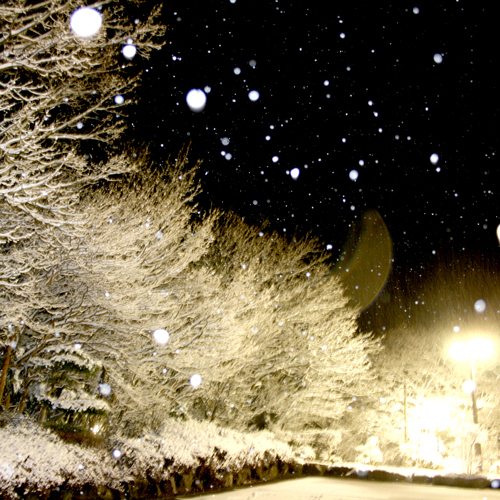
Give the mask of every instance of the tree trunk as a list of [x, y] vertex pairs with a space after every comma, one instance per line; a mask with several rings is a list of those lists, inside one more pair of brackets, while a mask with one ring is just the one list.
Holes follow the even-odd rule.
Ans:
[[22, 414], [24, 411], [26, 405], [27, 397], [28, 392], [31, 381], [28, 377], [28, 372], [27, 372], [25, 380], [25, 384], [21, 397], [18, 408], [18, 413]]
[[23, 393], [18, 407], [18, 413], [22, 414], [24, 411], [26, 405], [27, 397], [27, 389], [26, 387], [24, 391], [23, 389]]
[[0, 380], [0, 407], [2, 404], [3, 396], [5, 388], [7, 375], [10, 365], [11, 356], [12, 348], [12, 342], [15, 338], [12, 338], [7, 348], [7, 352], [5, 357], [1, 375]]

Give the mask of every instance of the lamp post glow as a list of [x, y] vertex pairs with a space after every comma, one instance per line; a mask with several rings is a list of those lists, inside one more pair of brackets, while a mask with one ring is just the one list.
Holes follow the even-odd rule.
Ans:
[[[492, 355], [494, 348], [491, 340], [482, 338], [470, 339], [467, 343], [461, 342], [456, 342], [450, 345], [450, 356], [457, 361], [470, 361], [470, 381], [466, 381], [467, 387], [466, 391], [470, 392], [472, 401], [473, 420], [474, 424], [478, 424], [478, 419], [476, 397], [475, 365], [474, 360], [484, 360], [488, 358]], [[481, 443], [475, 442], [475, 454], [478, 460], [478, 470], [482, 471], [482, 460]]]

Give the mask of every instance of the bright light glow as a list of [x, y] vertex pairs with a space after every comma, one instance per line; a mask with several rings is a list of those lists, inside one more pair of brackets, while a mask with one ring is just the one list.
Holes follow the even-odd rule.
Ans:
[[354, 169], [352, 170], [351, 170], [349, 174], [349, 178], [354, 181], [356, 181], [359, 175], [358, 171]]
[[451, 418], [451, 406], [443, 401], [436, 399], [429, 399], [414, 408], [410, 413], [415, 427], [423, 431], [431, 431], [447, 429], [452, 425]]
[[439, 155], [435, 153], [431, 155], [430, 158], [431, 163], [435, 165], [436, 164], [438, 163], [439, 159]]
[[129, 60], [133, 59], [136, 54], [137, 50], [134, 44], [126, 44], [122, 49], [122, 53], [125, 58]]
[[456, 342], [450, 345], [450, 356], [457, 361], [464, 361], [473, 358], [473, 359], [484, 360], [488, 358], [493, 354], [494, 348], [492, 341], [488, 339], [480, 338], [475, 338], [466, 343], [462, 342]]
[[195, 374], [191, 376], [190, 380], [190, 384], [195, 388], [199, 387], [200, 386], [202, 382], [202, 378], [201, 375], [197, 374]]
[[153, 336], [156, 341], [160, 344], [164, 345], [168, 343], [169, 339], [169, 334], [167, 330], [163, 329], [157, 329], [153, 332]]
[[466, 380], [463, 384], [463, 389], [466, 393], [471, 394], [475, 391], [476, 387], [476, 385], [474, 381], [472, 380]]
[[498, 241], [499, 241], [499, 245], [500, 243], [500, 224], [497, 228], [496, 232]]
[[102, 24], [102, 15], [95, 9], [87, 7], [82, 7], [73, 12], [70, 18], [70, 26], [75, 35], [84, 38], [92, 37], [94, 35], [98, 32]]
[[491, 340], [483, 338], [478, 338], [468, 341], [468, 347], [472, 357], [475, 359], [482, 360], [488, 359], [493, 353], [494, 349], [493, 343]]
[[435, 54], [434, 55], [434, 61], [438, 64], [440, 64], [443, 60], [442, 54], [437, 53]]
[[417, 458], [422, 462], [432, 463], [441, 465], [443, 458], [440, 450], [443, 450], [443, 444], [437, 432], [444, 431], [457, 427], [453, 414], [454, 408], [448, 403], [440, 399], [428, 399], [419, 401], [415, 407], [408, 408], [408, 442], [401, 446], [407, 453], [411, 453], [412, 457]]
[[186, 97], [186, 101], [190, 109], [195, 112], [201, 112], [205, 108], [207, 99], [205, 94], [203, 90], [199, 89], [191, 89], [188, 93]]
[[124, 97], [121, 95], [116, 95], [114, 98], [115, 103], [119, 105], [123, 104], [124, 102]]
[[293, 168], [290, 173], [291, 177], [295, 180], [298, 179], [298, 178], [300, 174], [300, 169], [298, 168]]
[[464, 361], [468, 359], [469, 359], [469, 354], [466, 347], [465, 343], [460, 341], [461, 342], [456, 342], [450, 345], [450, 357], [456, 361]]
[[120, 458], [122, 454], [120, 450], [114, 450], [113, 452], [113, 456], [118, 459], [119, 458]]

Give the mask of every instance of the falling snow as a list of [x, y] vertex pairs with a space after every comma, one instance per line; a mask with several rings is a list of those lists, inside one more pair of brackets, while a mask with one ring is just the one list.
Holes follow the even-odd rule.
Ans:
[[254, 102], [258, 100], [260, 96], [259, 92], [255, 90], [253, 90], [248, 93], [249, 100], [254, 101]]
[[186, 97], [186, 101], [190, 109], [195, 112], [199, 112], [204, 109], [207, 101], [206, 95], [204, 91], [199, 89], [192, 89], [187, 93]]
[[98, 10], [88, 7], [81, 7], [72, 14], [70, 18], [70, 25], [73, 32], [78, 36], [84, 38], [92, 37], [93, 35], [97, 34], [101, 27], [102, 23], [102, 17]]

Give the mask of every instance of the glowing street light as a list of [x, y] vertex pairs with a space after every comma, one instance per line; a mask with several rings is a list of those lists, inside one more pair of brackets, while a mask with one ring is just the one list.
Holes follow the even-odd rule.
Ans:
[[[482, 338], [471, 339], [467, 342], [456, 342], [450, 345], [450, 356], [457, 361], [470, 361], [470, 380], [464, 384], [464, 390], [471, 393], [472, 402], [473, 420], [474, 424], [478, 424], [478, 417], [475, 392], [476, 394], [475, 367], [474, 360], [483, 360], [487, 359], [493, 354], [494, 348], [491, 340]], [[481, 443], [475, 442], [475, 454], [478, 460], [478, 470], [482, 471], [482, 460]]]
[[494, 349], [492, 341], [488, 339], [480, 338], [468, 340], [468, 342], [456, 342], [450, 345], [450, 356], [457, 361], [461, 361], [477, 359], [482, 360], [488, 359], [492, 354]]

